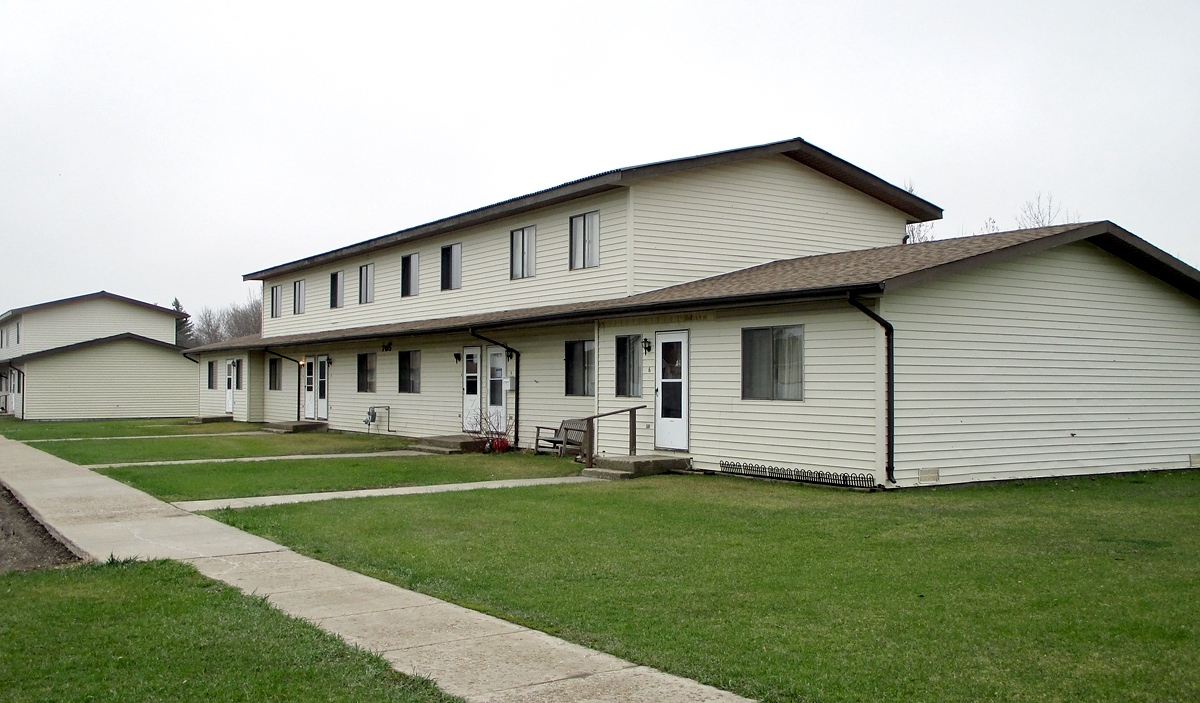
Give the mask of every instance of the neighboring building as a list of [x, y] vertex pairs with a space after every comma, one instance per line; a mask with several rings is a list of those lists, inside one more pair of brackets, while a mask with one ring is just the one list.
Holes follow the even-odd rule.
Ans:
[[[905, 224], [941, 218], [941, 209], [799, 139], [791, 141], [613, 171], [244, 276], [264, 283], [263, 334], [194, 349], [201, 362], [200, 414], [230, 413], [242, 420], [324, 419], [334, 429], [363, 431], [368, 407], [378, 409], [372, 429], [420, 437], [502, 425], [521, 446], [532, 446], [535, 427], [645, 404], [636, 424], [639, 451], [683, 453], [696, 469], [891, 486], [1189, 466], [1200, 451], [1200, 273], [1109, 222], [1081, 224], [904, 245]], [[599, 419], [598, 451], [627, 453], [628, 414]]]
[[176, 340], [176, 321], [187, 314], [102, 291], [91, 294], [14, 309], [0, 315], [0, 411], [26, 419], [93, 419], [151, 417], [181, 417], [197, 414], [196, 364], [181, 355]]

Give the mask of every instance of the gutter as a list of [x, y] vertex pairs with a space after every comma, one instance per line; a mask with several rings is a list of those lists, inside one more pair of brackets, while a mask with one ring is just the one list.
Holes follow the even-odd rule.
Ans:
[[273, 351], [268, 348], [264, 347], [263, 352], [297, 363], [297, 394], [296, 417], [297, 422], [301, 422], [302, 388], [302, 381], [303, 365], [299, 360], [291, 358]]
[[496, 346], [500, 346], [508, 352], [514, 354], [516, 367], [515, 372], [514, 407], [514, 428], [513, 445], [519, 448], [520, 408], [520, 393], [521, 387], [520, 372], [521, 352], [501, 342], [489, 338], [478, 333], [473, 329], [469, 329], [468, 332], [471, 336], [489, 343]]
[[897, 484], [894, 475], [895, 424], [895, 414], [894, 391], [895, 385], [894, 362], [894, 328], [891, 323], [866, 306], [851, 293], [847, 297], [849, 304], [861, 311], [877, 323], [883, 328], [885, 337], [885, 362], [886, 384], [885, 393], [886, 415], [886, 478], [889, 484]]

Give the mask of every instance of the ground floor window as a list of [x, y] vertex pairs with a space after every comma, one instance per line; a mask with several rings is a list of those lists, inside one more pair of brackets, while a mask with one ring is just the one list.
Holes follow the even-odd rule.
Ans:
[[595, 344], [594, 340], [582, 340], [565, 342], [565, 395], [595, 396]]
[[357, 355], [357, 391], [373, 393], [376, 392], [376, 353], [366, 353]]
[[238, 359], [233, 362], [235, 377], [235, 390], [242, 390], [243, 387], [242, 382], [242, 359]]
[[215, 389], [217, 382], [217, 361], [209, 361], [207, 365], [207, 389]]
[[281, 367], [281, 359], [277, 358], [270, 358], [268, 361], [268, 389], [275, 391], [282, 390]]
[[616, 395], [622, 397], [642, 397], [642, 358], [641, 335], [622, 335], [616, 337], [615, 361], [616, 365]]
[[742, 329], [742, 395], [744, 399], [803, 400], [803, 325], [774, 327], [748, 328]]
[[420, 375], [421, 351], [399, 351], [399, 393], [420, 393]]

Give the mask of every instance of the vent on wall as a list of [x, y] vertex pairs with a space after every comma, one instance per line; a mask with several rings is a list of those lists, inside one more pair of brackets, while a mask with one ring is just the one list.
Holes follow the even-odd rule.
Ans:
[[1190, 468], [1200, 468], [1200, 454], [1190, 454], [1189, 457], [1190, 461], [1189, 464]]
[[919, 484], [935, 484], [940, 482], [940, 469], [934, 468], [930, 469], [918, 469], [918, 480]]

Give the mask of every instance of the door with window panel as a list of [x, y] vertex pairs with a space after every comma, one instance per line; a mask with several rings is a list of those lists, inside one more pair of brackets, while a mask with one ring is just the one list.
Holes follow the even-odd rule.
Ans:
[[462, 361], [463, 365], [463, 393], [462, 422], [463, 430], [469, 432], [479, 432], [481, 424], [480, 358], [482, 351], [481, 347], [463, 347]]
[[689, 408], [688, 331], [656, 332], [655, 447], [664, 449], [687, 450], [689, 438], [688, 416]]
[[487, 354], [488, 363], [487, 414], [488, 430], [496, 432], [506, 432], [506, 399], [505, 384], [506, 358], [504, 349], [500, 347], [488, 347]]

